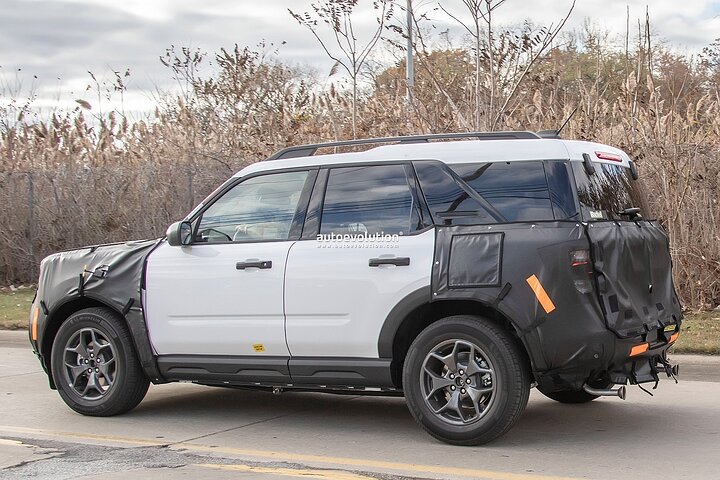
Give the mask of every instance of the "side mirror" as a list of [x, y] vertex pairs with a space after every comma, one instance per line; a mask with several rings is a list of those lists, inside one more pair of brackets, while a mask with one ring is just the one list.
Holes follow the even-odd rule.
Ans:
[[191, 222], [181, 221], [173, 223], [167, 230], [166, 233], [168, 244], [172, 246], [184, 246], [192, 244], [192, 227]]

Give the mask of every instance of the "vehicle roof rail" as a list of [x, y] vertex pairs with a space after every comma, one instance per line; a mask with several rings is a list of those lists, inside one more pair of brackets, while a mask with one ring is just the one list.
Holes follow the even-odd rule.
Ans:
[[400, 144], [423, 143], [432, 140], [445, 140], [465, 138], [472, 138], [480, 140], [530, 139], [537, 139], [541, 138], [538, 134], [528, 131], [503, 131], [499, 132], [472, 132], [437, 134], [416, 135], [337, 141], [324, 143], [301, 145], [288, 147], [275, 153], [265, 160], [276, 160], [310, 156], [315, 155], [318, 149], [323, 148], [378, 144], [398, 143]]

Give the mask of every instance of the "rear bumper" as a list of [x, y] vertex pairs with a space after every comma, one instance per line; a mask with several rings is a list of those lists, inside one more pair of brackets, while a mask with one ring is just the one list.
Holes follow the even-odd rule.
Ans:
[[[606, 337], [602, 339], [602, 349], [606, 354], [593, 361], [579, 361], [565, 367], [545, 372], [534, 372], [540, 389], [547, 391], [581, 390], [585, 384], [603, 386], [610, 384], [621, 385], [632, 385], [658, 381], [662, 378], [672, 377], [678, 370], [668, 362], [667, 351], [679, 337], [679, 322], [669, 327], [651, 331], [644, 335], [627, 339], [614, 338], [610, 340]], [[595, 338], [596, 346], [600, 338]]]
[[673, 329], [652, 331], [648, 333], [645, 339], [638, 338], [626, 340], [618, 340], [616, 348], [616, 356], [607, 373], [607, 380], [615, 384], [638, 384], [659, 381], [661, 372], [670, 377], [671, 369], [667, 356], [667, 350], [672, 346], [679, 336], [679, 327], [675, 325]]

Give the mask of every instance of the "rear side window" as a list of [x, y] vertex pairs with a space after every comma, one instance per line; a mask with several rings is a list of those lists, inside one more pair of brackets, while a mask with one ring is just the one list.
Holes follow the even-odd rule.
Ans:
[[652, 218], [643, 190], [639, 182], [632, 179], [630, 169], [622, 166], [595, 162], [595, 175], [588, 175], [581, 162], [571, 162], [577, 187], [578, 197], [582, 211], [584, 220], [627, 220], [628, 217], [618, 214], [624, 209], [636, 207], [641, 209], [641, 215], [645, 218]]
[[407, 234], [418, 229], [419, 223], [419, 211], [409, 186], [404, 165], [381, 165], [379, 166], [334, 168], [329, 172], [322, 214], [320, 233], [341, 235], [350, 234]]
[[552, 220], [555, 218], [543, 162], [501, 162], [451, 165], [452, 170], [489, 203], [507, 222], [524, 221]]

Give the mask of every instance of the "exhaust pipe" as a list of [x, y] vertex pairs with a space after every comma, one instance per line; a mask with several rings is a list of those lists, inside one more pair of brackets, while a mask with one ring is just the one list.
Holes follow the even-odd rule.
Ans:
[[621, 386], [616, 389], [597, 389], [593, 388], [586, 384], [582, 387], [584, 391], [592, 395], [601, 396], [616, 396], [623, 400], [627, 399], [626, 398], [626, 386]]

